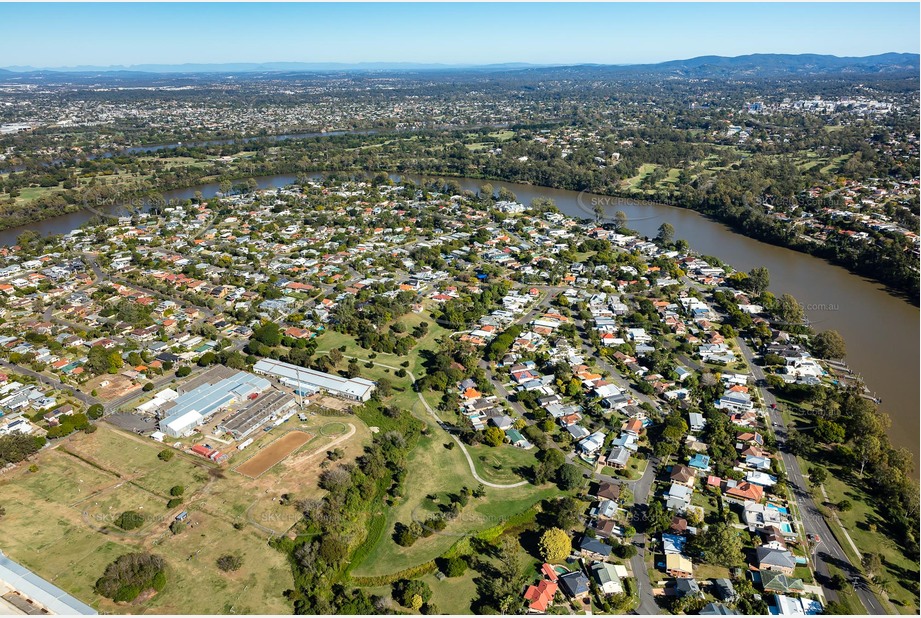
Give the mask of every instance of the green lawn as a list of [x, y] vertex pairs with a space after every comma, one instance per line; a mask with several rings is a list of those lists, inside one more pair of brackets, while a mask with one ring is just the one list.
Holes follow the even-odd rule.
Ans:
[[[829, 469], [830, 474], [824, 485], [831, 502], [837, 502], [845, 498], [849, 499], [853, 505], [852, 510], [838, 513], [838, 517], [855, 543], [861, 551], [870, 551], [880, 554], [886, 571], [882, 578], [888, 581], [886, 588], [892, 602], [901, 613], [917, 614], [919, 605], [917, 596], [904, 586], [904, 582], [911, 580], [917, 581], [919, 576], [919, 565], [911, 561], [897, 545], [886, 534], [886, 525], [870, 502], [871, 498], [861, 490], [845, 483], [835, 474], [836, 470]], [[849, 556], [853, 553], [848, 543], [843, 538], [841, 544]]]
[[536, 463], [536, 448], [525, 450], [506, 444], [497, 447], [482, 444], [475, 446], [465, 446], [473, 459], [479, 475], [483, 478], [491, 482], [506, 484], [518, 482], [526, 478], [520, 473], [521, 469], [529, 468]]
[[486, 496], [479, 499], [472, 498], [459, 517], [449, 523], [445, 530], [418, 540], [410, 547], [401, 547], [394, 542], [392, 536], [396, 522], [407, 524], [414, 520], [424, 520], [450, 501], [450, 494], [456, 494], [462, 487], [475, 488], [478, 484], [471, 474], [466, 460], [458, 447], [446, 448], [453, 440], [432, 421], [429, 425], [430, 436], [423, 436], [408, 458], [406, 465], [406, 495], [391, 506], [381, 504], [379, 512], [386, 517], [384, 532], [362, 562], [354, 567], [352, 574], [356, 576], [369, 576], [389, 574], [423, 563], [440, 555], [466, 534], [491, 527], [513, 515], [523, 511], [541, 499], [561, 493], [551, 486], [537, 488], [529, 484], [514, 488], [486, 488]]

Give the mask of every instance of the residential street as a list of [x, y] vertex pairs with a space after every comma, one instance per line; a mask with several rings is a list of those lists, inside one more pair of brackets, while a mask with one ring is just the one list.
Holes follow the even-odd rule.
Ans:
[[[773, 423], [779, 450], [787, 472], [789, 486], [801, 513], [804, 534], [816, 534], [822, 540], [813, 550], [813, 560], [815, 569], [827, 600], [838, 601], [838, 594], [828, 587], [829, 576], [828, 562], [833, 564], [844, 571], [851, 578], [858, 578], [855, 591], [864, 607], [871, 614], [883, 614], [887, 613], [876, 597], [868, 588], [868, 583], [850, 561], [817, 508], [796, 457], [786, 450], [784, 439], [788, 432], [780, 410], [770, 408], [770, 404], [777, 404], [776, 398], [766, 388], [760, 387], [761, 395], [769, 411], [769, 421]], [[746, 343], [739, 338], [740, 350], [748, 363], [756, 380], [763, 380], [765, 376], [764, 372], [753, 360], [755, 355]]]

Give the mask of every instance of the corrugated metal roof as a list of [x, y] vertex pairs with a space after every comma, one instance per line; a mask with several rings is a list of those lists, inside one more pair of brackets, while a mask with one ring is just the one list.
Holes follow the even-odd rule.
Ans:
[[7, 557], [0, 550], [0, 580], [2, 580], [26, 596], [40, 603], [56, 614], [65, 615], [98, 615], [97, 611], [37, 575], [26, 568]]
[[321, 388], [331, 392], [338, 392], [362, 399], [374, 387], [374, 383], [369, 380], [359, 377], [348, 379], [282, 362], [269, 359], [261, 359], [252, 368], [256, 371], [276, 376], [293, 387], [304, 386]]
[[170, 410], [170, 415], [165, 419], [165, 424], [169, 424], [174, 420], [179, 418], [191, 411], [196, 411], [205, 418], [234, 399], [242, 400], [252, 392], [260, 392], [270, 388], [271, 384], [264, 378], [244, 372], [237, 373], [213, 384], [204, 384], [180, 396], [173, 401], [174, 405]]

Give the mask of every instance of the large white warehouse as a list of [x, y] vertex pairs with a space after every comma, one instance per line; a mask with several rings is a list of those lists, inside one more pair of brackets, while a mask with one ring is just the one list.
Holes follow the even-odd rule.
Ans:
[[326, 392], [332, 395], [355, 401], [365, 402], [369, 400], [376, 386], [372, 381], [358, 377], [349, 379], [297, 366], [292, 364], [270, 359], [262, 359], [255, 364], [253, 368], [255, 372], [274, 377], [287, 386], [303, 392]]

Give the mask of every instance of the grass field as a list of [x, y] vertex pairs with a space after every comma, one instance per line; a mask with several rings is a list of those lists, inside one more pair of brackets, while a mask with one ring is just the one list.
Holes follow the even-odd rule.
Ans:
[[391, 538], [397, 522], [408, 524], [414, 519], [423, 520], [450, 502], [450, 494], [457, 493], [464, 485], [473, 490], [478, 483], [471, 475], [467, 462], [459, 448], [447, 448], [453, 440], [436, 426], [430, 416], [427, 418], [415, 412], [417, 417], [429, 423], [430, 436], [423, 436], [408, 458], [406, 479], [407, 495], [387, 510], [382, 506], [381, 513], [386, 516], [384, 533], [360, 564], [355, 565], [352, 575], [367, 576], [388, 574], [423, 563], [440, 555], [467, 533], [488, 528], [513, 515], [522, 512], [541, 499], [561, 493], [555, 487], [547, 486], [538, 488], [528, 484], [513, 488], [486, 488], [486, 497], [471, 500], [458, 517], [449, 523], [445, 531], [417, 540], [411, 547], [401, 547]]
[[[844, 483], [840, 471], [829, 469], [830, 473], [824, 485], [831, 502], [837, 502], [845, 498], [849, 499], [853, 506], [851, 510], [838, 513], [838, 517], [858, 548], [864, 551], [879, 553], [886, 571], [882, 577], [889, 582], [886, 589], [892, 602], [900, 613], [918, 614], [918, 597], [901, 583], [906, 580], [917, 581], [919, 576], [919, 566], [904, 555], [904, 553], [885, 533], [886, 525], [872, 505], [872, 497], [861, 490]], [[854, 553], [843, 538], [841, 544], [849, 555]]]
[[[291, 609], [281, 592], [294, 585], [285, 555], [269, 547], [266, 541], [276, 527], [282, 534], [301, 517], [294, 507], [281, 505], [281, 493], [302, 497], [320, 494], [315, 481], [327, 448], [337, 439], [347, 462], [360, 453], [369, 436], [367, 429], [355, 416], [313, 416], [304, 426], [315, 437], [257, 480], [223, 472], [207, 462], [178, 452], [169, 463], [156, 458], [163, 446], [100, 424], [94, 434], [77, 433], [56, 448], [43, 451], [36, 457], [37, 472], [28, 472], [26, 465], [0, 478], [0, 492], [6, 512], [0, 531], [0, 546], [8, 555], [103, 613], [209, 614], [218, 613], [290, 613]], [[168, 564], [168, 586], [154, 597], [134, 605], [116, 605], [94, 594], [93, 586], [107, 564], [123, 553], [143, 550], [162, 555]], [[114, 529], [111, 523], [123, 510], [134, 509], [146, 516], [144, 526], [128, 533]], [[227, 575], [215, 566], [216, 559], [227, 552], [243, 556], [243, 568]], [[189, 526], [176, 536], [167, 527], [180, 509], [189, 510]], [[171, 510], [165, 508], [170, 486], [185, 485], [183, 504]]]
[[[410, 313], [396, 320], [404, 324], [409, 332], [423, 321], [428, 323], [428, 331], [425, 337], [419, 340], [407, 356], [399, 356], [394, 354], [378, 353], [374, 361], [383, 364], [399, 368], [407, 359], [410, 363], [407, 370], [417, 376], [421, 376], [423, 368], [421, 352], [425, 350], [433, 350], [437, 348], [437, 340], [450, 332], [436, 323], [426, 310], [419, 314]], [[317, 354], [345, 346], [344, 355], [353, 356], [365, 361], [369, 360], [369, 356], [372, 352], [359, 346], [353, 337], [343, 333], [327, 330], [317, 338], [318, 347]], [[393, 385], [401, 385], [401, 379], [393, 375], [393, 371], [385, 374], [382, 369], [366, 368], [362, 363], [361, 368], [361, 375], [375, 380], [376, 374], [386, 375]]]
[[523, 469], [529, 468], [537, 462], [535, 455], [538, 449], [523, 450], [507, 444], [496, 447], [481, 445], [466, 447], [474, 461], [478, 474], [487, 481], [503, 484], [508, 484], [518, 482], [526, 478], [522, 473]]

